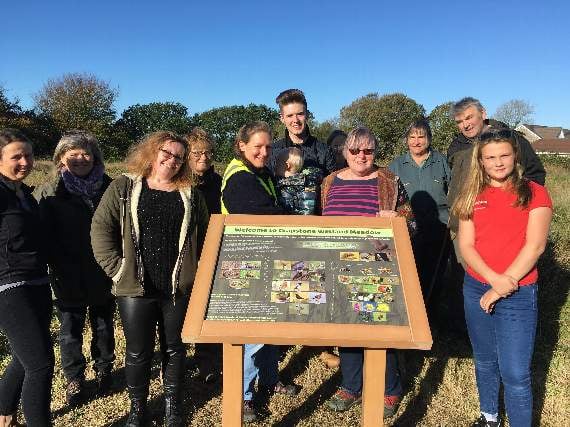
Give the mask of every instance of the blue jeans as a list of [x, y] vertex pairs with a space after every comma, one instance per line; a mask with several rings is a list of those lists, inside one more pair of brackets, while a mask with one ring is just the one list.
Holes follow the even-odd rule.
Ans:
[[243, 399], [251, 401], [253, 397], [254, 388], [256, 379], [258, 379], [258, 386], [272, 386], [279, 381], [278, 372], [278, 347], [273, 345], [259, 344], [244, 344], [244, 351], [243, 374]]
[[510, 296], [499, 300], [491, 314], [486, 314], [479, 305], [480, 298], [491, 287], [466, 274], [463, 288], [465, 315], [469, 335], [473, 350], [481, 413], [498, 414], [499, 387], [501, 379], [504, 387], [505, 405], [511, 426], [520, 427], [531, 426], [533, 397], [532, 396], [530, 367], [534, 347], [537, 319], [537, 285], [520, 286], [518, 290]]
[[[342, 376], [341, 388], [352, 394], [361, 395], [363, 384], [363, 372], [364, 348], [347, 348], [339, 347], [340, 365]], [[390, 348], [386, 352], [385, 396], [401, 396], [403, 391], [401, 380], [399, 373], [398, 361], [396, 351]]]

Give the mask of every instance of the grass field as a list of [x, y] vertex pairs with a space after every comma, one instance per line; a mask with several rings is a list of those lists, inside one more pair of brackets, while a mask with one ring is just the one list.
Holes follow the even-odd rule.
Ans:
[[[547, 185], [556, 206], [548, 247], [540, 262], [540, 315], [533, 367], [535, 425], [560, 427], [570, 425], [570, 306], [568, 300], [568, 286], [570, 282], [570, 169], [567, 164], [547, 163]], [[402, 426], [467, 426], [479, 413], [470, 345], [465, 335], [457, 331], [457, 322], [450, 313], [457, 299], [450, 298], [441, 303], [432, 328], [434, 346], [430, 352], [410, 351], [402, 352], [404, 358], [406, 394], [397, 415], [387, 421], [387, 425]], [[328, 412], [322, 403], [334, 393], [340, 377], [338, 372], [325, 369], [309, 347], [292, 347], [286, 354], [280, 366], [283, 377], [301, 386], [301, 393], [295, 398], [276, 396], [270, 402], [271, 415], [255, 425], [298, 426], [351, 426], [359, 424], [360, 407], [356, 407], [345, 413], [337, 414]], [[114, 394], [104, 398], [94, 398], [84, 405], [72, 410], [66, 407], [64, 398], [65, 382], [58, 363], [53, 384], [52, 409], [55, 426], [116, 426], [124, 424], [129, 406], [124, 377], [124, 339], [119, 321], [116, 322], [117, 356], [114, 373]], [[185, 405], [188, 426], [218, 426], [221, 421], [221, 384], [206, 385], [193, 378], [188, 370], [185, 379]], [[163, 402], [159, 377], [159, 361], [156, 357], [153, 367], [150, 403], [152, 425], [162, 425]], [[33, 175], [27, 180], [35, 185], [46, 179], [48, 168], [47, 163], [39, 162]], [[0, 371], [9, 361], [7, 341], [0, 335]], [[94, 392], [93, 373], [89, 368], [87, 375], [89, 389]], [[109, 171], [113, 176], [120, 172], [120, 165], [110, 165]], [[58, 325], [55, 319], [52, 324], [52, 335], [55, 342]], [[193, 348], [188, 348], [188, 364], [192, 361]], [[88, 354], [87, 339], [83, 353]], [[59, 360], [59, 351], [56, 345], [56, 360]]]

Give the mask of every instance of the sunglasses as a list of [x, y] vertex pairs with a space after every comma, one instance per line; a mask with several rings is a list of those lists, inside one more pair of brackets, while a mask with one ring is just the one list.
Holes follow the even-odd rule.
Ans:
[[479, 139], [482, 143], [484, 141], [495, 140], [515, 140], [514, 132], [510, 129], [501, 129], [499, 130], [493, 130], [487, 131], [480, 135]]
[[362, 152], [365, 154], [363, 155], [369, 156], [374, 154], [375, 150], [374, 148], [361, 149], [355, 148], [350, 148], [347, 150], [351, 153], [350, 154], [355, 156]]

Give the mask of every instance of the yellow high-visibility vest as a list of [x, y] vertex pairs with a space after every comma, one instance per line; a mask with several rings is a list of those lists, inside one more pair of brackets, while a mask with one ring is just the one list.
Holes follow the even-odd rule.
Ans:
[[[244, 171], [249, 173], [254, 174], [242, 161], [234, 158], [228, 165], [224, 173], [222, 181], [221, 192], [222, 193], [221, 200], [221, 213], [224, 214], [229, 214], [229, 213], [224, 204], [223, 197], [223, 192], [225, 188], [227, 182], [236, 172]], [[276, 191], [273, 184], [272, 180], [269, 178], [266, 183], [260, 176], [256, 175], [257, 179], [268, 194], [276, 201], [277, 199]]]

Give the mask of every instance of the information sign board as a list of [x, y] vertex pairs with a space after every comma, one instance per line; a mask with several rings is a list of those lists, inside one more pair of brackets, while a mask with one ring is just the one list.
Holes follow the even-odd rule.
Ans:
[[408, 325], [399, 273], [397, 255], [394, 249], [393, 229], [387, 228], [364, 228], [348, 227], [336, 228], [312, 226], [256, 226], [226, 225], [224, 231], [207, 312], [206, 320], [356, 324]]
[[189, 342], [259, 343], [358, 346], [370, 348], [431, 348], [431, 339], [406, 224], [402, 218], [230, 215], [212, 215], [190, 302], [182, 338]]

